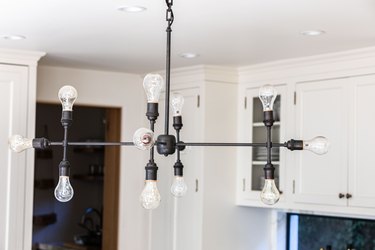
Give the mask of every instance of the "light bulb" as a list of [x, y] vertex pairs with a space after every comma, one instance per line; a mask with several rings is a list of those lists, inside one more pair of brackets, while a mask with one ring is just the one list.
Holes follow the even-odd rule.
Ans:
[[68, 85], [61, 87], [58, 93], [58, 96], [62, 104], [63, 111], [72, 111], [73, 105], [78, 96], [77, 92], [75, 88], [69, 85]]
[[72, 199], [73, 195], [74, 195], [74, 191], [71, 185], [69, 180], [69, 176], [60, 176], [59, 179], [59, 181], [55, 189], [55, 191], [54, 193], [57, 200], [61, 202], [67, 202]]
[[277, 92], [275, 88], [274, 88], [270, 85], [266, 85], [262, 87], [261, 87], [259, 91], [259, 97], [263, 105], [263, 111], [272, 111], [274, 102], [277, 96]]
[[182, 114], [182, 110], [184, 103], [184, 98], [181, 94], [177, 93], [174, 93], [172, 94], [171, 103], [173, 114], [173, 116], [181, 116]]
[[160, 94], [162, 89], [163, 83], [163, 77], [158, 74], [147, 74], [144, 79], [143, 82], [143, 86], [146, 93], [148, 102], [151, 103], [158, 103]]
[[171, 186], [171, 193], [176, 197], [181, 197], [185, 195], [187, 191], [187, 186], [185, 182], [183, 177], [181, 176], [175, 176], [173, 184]]
[[280, 193], [275, 184], [275, 183], [274, 179], [265, 179], [265, 183], [262, 191], [260, 195], [261, 199], [262, 202], [268, 205], [273, 205], [278, 202], [278, 201], [280, 198]]
[[17, 153], [21, 152], [25, 150], [33, 147], [32, 142], [33, 141], [32, 139], [24, 138], [23, 136], [19, 135], [14, 135], [10, 137], [8, 141], [10, 149], [14, 152], [18, 152]]
[[155, 142], [154, 137], [154, 133], [150, 129], [144, 128], [139, 128], [134, 134], [133, 138], [133, 142], [136, 147], [141, 150], [147, 150], [153, 147], [153, 146]]
[[303, 149], [305, 149], [320, 155], [324, 154], [328, 152], [329, 144], [328, 140], [325, 137], [319, 136], [316, 137], [310, 140], [304, 141], [303, 142]]
[[155, 180], [147, 180], [146, 179], [144, 188], [140, 196], [140, 201], [142, 206], [146, 209], [153, 209], [157, 208], [160, 204], [161, 197], [159, 191], [157, 187], [157, 181]]

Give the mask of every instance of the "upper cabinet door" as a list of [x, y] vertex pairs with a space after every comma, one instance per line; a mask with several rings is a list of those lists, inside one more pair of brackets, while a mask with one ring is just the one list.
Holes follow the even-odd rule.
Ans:
[[375, 141], [375, 131], [374, 127], [375, 121], [375, 111], [374, 107], [375, 93], [375, 76], [356, 77], [351, 78], [352, 87], [351, 92], [354, 97], [353, 100], [353, 105], [351, 105], [350, 133], [349, 164], [349, 189], [348, 191], [351, 197], [348, 201], [350, 206], [363, 207], [375, 207], [375, 190], [372, 186], [375, 174], [375, 168], [374, 164], [375, 154], [375, 147], [373, 144]]
[[[244, 147], [238, 149], [239, 163], [238, 171], [239, 175], [238, 193], [240, 198], [239, 203], [244, 204], [249, 204], [249, 201], [258, 206], [267, 206], [260, 202], [260, 193], [264, 185], [264, 167], [266, 163], [266, 148], [260, 147]], [[248, 89], [246, 93], [245, 109], [243, 114], [245, 126], [241, 132], [242, 137], [239, 142], [246, 142], [265, 143], [267, 139], [267, 135], [266, 128], [263, 123], [263, 107], [259, 97], [259, 87]], [[285, 138], [286, 97], [286, 85], [278, 85], [273, 87], [275, 87], [278, 94], [274, 104], [274, 118], [275, 122], [272, 128], [272, 142], [277, 143], [284, 142]], [[285, 150], [278, 148], [273, 148], [271, 154], [272, 158], [272, 162], [275, 168], [275, 182], [280, 191], [285, 192], [285, 158], [284, 156]], [[283, 194], [281, 200], [284, 199]]]
[[338, 205], [346, 205], [347, 198], [339, 198], [340, 193], [347, 194], [348, 132], [348, 114], [349, 110], [348, 93], [348, 79], [334, 79], [308, 83], [301, 83], [296, 85], [296, 119], [297, 139], [302, 139], [307, 140], [319, 135], [327, 137], [330, 143], [329, 153], [322, 155], [317, 155], [308, 151], [303, 151], [295, 152], [296, 156], [296, 170], [294, 184], [295, 201], [307, 203]]

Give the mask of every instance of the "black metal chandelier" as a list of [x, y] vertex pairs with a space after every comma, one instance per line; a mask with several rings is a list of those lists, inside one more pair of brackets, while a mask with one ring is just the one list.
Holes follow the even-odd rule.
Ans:
[[[135, 146], [140, 149], [150, 151], [150, 156], [145, 168], [145, 186], [141, 194], [140, 199], [142, 206], [147, 209], [156, 209], [160, 203], [160, 195], [156, 184], [158, 168], [154, 160], [154, 148], [161, 155], [169, 156], [176, 153], [177, 157], [174, 166], [174, 180], [170, 190], [175, 197], [182, 197], [188, 190], [183, 178], [183, 165], [180, 158], [180, 153], [187, 146], [197, 147], [201, 146], [238, 147], [259, 147], [266, 148], [267, 154], [267, 160], [264, 167], [265, 183], [260, 198], [266, 204], [271, 205], [276, 203], [280, 197], [280, 193], [275, 184], [274, 177], [275, 168], [272, 163], [271, 149], [284, 147], [292, 151], [306, 149], [318, 154], [325, 154], [328, 149], [328, 142], [325, 138], [320, 136], [308, 141], [296, 140], [292, 139], [284, 143], [274, 143], [271, 139], [271, 131], [274, 123], [273, 104], [277, 95], [276, 91], [273, 87], [268, 85], [263, 87], [259, 90], [259, 97], [263, 105], [263, 123], [266, 128], [267, 140], [263, 143], [212, 143], [184, 142], [180, 140], [180, 132], [183, 126], [181, 112], [184, 102], [183, 96], [177, 93], [170, 96], [171, 54], [171, 35], [174, 16], [172, 8], [174, 0], [166, 0], [167, 9], [166, 14], [167, 28], [165, 96], [165, 110], [164, 133], [154, 138], [154, 126], [159, 115], [158, 110], [158, 100], [164, 84], [163, 78], [156, 74], [148, 74], [144, 79], [143, 84], [147, 97], [147, 109], [146, 116], [149, 121], [150, 128], [140, 128], [134, 133], [133, 142], [72, 142], [68, 140], [68, 132], [73, 120], [73, 105], [78, 96], [74, 86], [65, 86], [60, 89], [58, 95], [62, 105], [62, 114], [61, 123], [64, 130], [63, 141], [53, 142], [45, 138], [28, 139], [18, 135], [11, 136], [9, 140], [10, 148], [16, 152], [21, 152], [26, 149], [31, 148], [45, 150], [55, 146], [63, 147], [63, 156], [59, 166], [59, 181], [55, 190], [55, 198], [63, 203], [72, 199], [74, 192], [69, 180], [70, 166], [67, 156], [67, 147], [72, 146]], [[173, 113], [173, 127], [176, 135], [169, 134], [169, 119], [170, 103]]]

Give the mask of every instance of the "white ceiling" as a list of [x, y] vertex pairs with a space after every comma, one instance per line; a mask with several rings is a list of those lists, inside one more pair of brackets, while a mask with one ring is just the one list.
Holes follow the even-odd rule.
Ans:
[[[174, 0], [175, 22], [173, 26], [172, 55], [172, 67], [179, 67], [197, 64], [208, 64], [228, 66], [240, 66], [285, 59], [365, 47], [375, 46], [375, 0]], [[49, 54], [42, 60], [42, 64], [142, 73], [163, 69], [165, 64], [165, 0], [4, 0], [0, 0], [0, 35], [19, 34], [26, 36], [27, 40], [15, 41], [0, 39], [0, 48], [24, 49], [44, 51]], [[116, 7], [132, 4], [143, 5], [149, 9], [141, 14], [119, 12]], [[300, 35], [301, 30], [318, 29], [326, 31], [326, 35], [315, 37], [308, 37]], [[201, 56], [191, 60], [181, 58], [177, 55], [183, 52], [196, 52]]]

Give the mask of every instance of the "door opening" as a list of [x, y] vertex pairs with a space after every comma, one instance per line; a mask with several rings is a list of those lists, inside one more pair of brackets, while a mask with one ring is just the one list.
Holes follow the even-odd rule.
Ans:
[[[120, 151], [119, 147], [105, 147], [101, 146], [89, 147], [78, 146], [68, 148], [68, 159], [71, 164], [71, 183], [74, 189], [74, 196], [72, 200], [66, 203], [60, 203], [54, 197], [54, 189], [58, 181], [58, 166], [62, 156], [62, 148], [55, 147], [51, 150], [35, 152], [33, 232], [33, 249], [49, 249], [53, 246], [58, 246], [62, 249], [72, 249], [117, 250], [118, 234], [118, 216]], [[73, 128], [69, 132], [69, 141], [120, 141], [121, 134], [121, 108], [116, 108], [81, 106], [75, 105]], [[62, 141], [63, 129], [60, 123], [61, 105], [38, 103], [36, 115], [36, 137], [46, 137], [53, 141]]]

